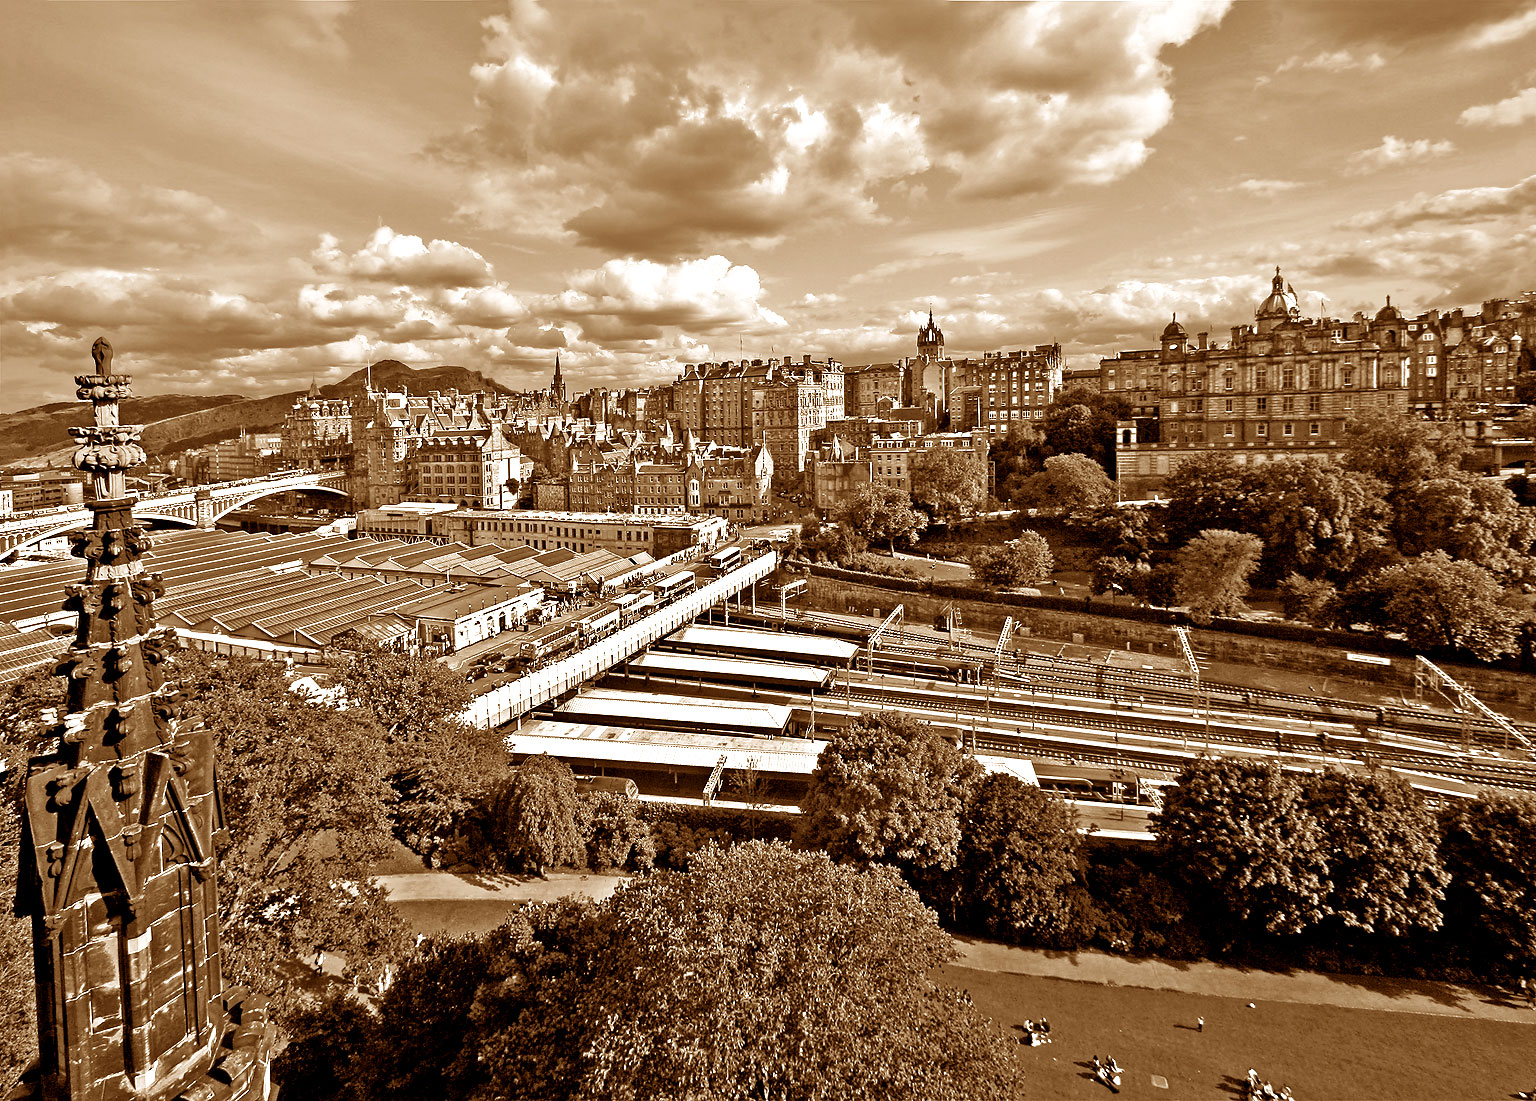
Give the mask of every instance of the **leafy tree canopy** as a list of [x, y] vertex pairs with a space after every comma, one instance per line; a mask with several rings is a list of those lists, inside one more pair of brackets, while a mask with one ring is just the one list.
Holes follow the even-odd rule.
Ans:
[[578, 804], [574, 774], [564, 762], [546, 754], [539, 754], [524, 761], [504, 784], [494, 803], [493, 816], [496, 839], [505, 857], [512, 863], [542, 876], [546, 867], [582, 862], [585, 856], [584, 847], [577, 825]]
[[1188, 607], [1191, 615], [1197, 622], [1208, 622], [1213, 616], [1232, 614], [1245, 609], [1244, 599], [1248, 591], [1248, 578], [1257, 566], [1263, 545], [1259, 537], [1234, 531], [1205, 530], [1178, 551], [1176, 590], [1179, 603]]
[[986, 461], [971, 450], [942, 447], [934, 447], [923, 451], [912, 460], [909, 467], [912, 500], [940, 521], [951, 525], [975, 513], [986, 498], [988, 477]]
[[867, 716], [833, 735], [820, 755], [796, 825], [796, 841], [807, 847], [825, 850], [836, 860], [858, 863], [890, 863], [906, 868], [952, 868], [957, 858], [960, 838], [959, 817], [967, 790], [979, 776], [979, 766], [923, 722], [899, 713], [883, 712]]
[[1496, 480], [1454, 470], [1442, 476], [1400, 488], [1394, 496], [1393, 531], [1402, 554], [1413, 557], [1441, 549], [1454, 558], [1469, 561], [1507, 579], [1524, 580], [1536, 575], [1536, 562], [1530, 554], [1536, 538], [1536, 511], [1522, 506], [1508, 488]]
[[893, 551], [897, 541], [908, 542], [916, 538], [927, 526], [927, 518], [912, 506], [912, 498], [895, 487], [872, 484], [861, 487], [840, 513], [840, 517], [858, 535], [867, 540], [885, 542]]
[[1167, 791], [1162, 810], [1153, 817], [1153, 831], [1168, 856], [1167, 867], [1179, 869], [1188, 887], [1215, 909], [1226, 909], [1234, 918], [1273, 933], [1298, 933], [1316, 924], [1327, 914], [1328, 864], [1322, 827], [1308, 810], [1302, 789], [1273, 764], [1237, 759], [1201, 758], [1184, 770], [1177, 785]]
[[1019, 508], [1043, 510], [1060, 515], [1077, 514], [1100, 508], [1114, 502], [1115, 486], [1097, 462], [1084, 455], [1075, 453], [1053, 455], [1045, 459], [1043, 469], [1038, 473], [1023, 479], [1012, 496], [1012, 503]]
[[1374, 409], [1356, 413], [1345, 426], [1347, 445], [1343, 460], [1346, 467], [1375, 477], [1393, 490], [1447, 475], [1458, 468], [1459, 461], [1470, 448], [1457, 422], [1428, 420], [1383, 409]]
[[1451, 880], [1446, 897], [1447, 933], [1452, 932], [1477, 960], [1496, 974], [1536, 978], [1536, 798], [1530, 795], [1484, 792], [1475, 800], [1454, 802], [1442, 814], [1442, 856]]
[[1378, 771], [1362, 775], [1331, 769], [1304, 775], [1300, 781], [1307, 807], [1326, 835], [1330, 886], [1326, 902], [1327, 911], [1346, 927], [1401, 936], [1413, 929], [1438, 929], [1441, 923], [1440, 904], [1447, 879], [1438, 852], [1439, 829], [1433, 812], [1405, 780], [1393, 774]]
[[1063, 800], [1009, 775], [998, 772], [979, 779], [962, 815], [962, 839], [956, 875], [964, 911], [971, 922], [994, 936], [1009, 940], [1048, 937], [1059, 932], [1067, 922], [1069, 906], [1063, 889], [1076, 878], [1078, 841], [1073, 813]]
[[984, 583], [1005, 588], [1015, 588], [1033, 586], [1048, 578], [1054, 568], [1054, 557], [1047, 541], [1038, 533], [1025, 530], [1018, 537], [999, 547], [982, 546], [974, 549], [967, 555], [973, 576]]
[[1338, 597], [1330, 618], [1346, 626], [1362, 624], [1381, 630], [1401, 632], [1415, 648], [1459, 647], [1485, 661], [1519, 652], [1520, 629], [1528, 616], [1506, 604], [1507, 596], [1492, 573], [1470, 562], [1453, 560], [1441, 550], [1373, 572], [1348, 586]]
[[1037, 428], [1042, 438], [1042, 457], [1075, 453], [1084, 455], [1096, 462], [1113, 477], [1115, 469], [1115, 430], [1117, 422], [1130, 416], [1130, 406], [1122, 396], [1102, 392], [1091, 385], [1074, 385], [1060, 390], [1043, 411]]
[[479, 942], [432, 942], [382, 999], [371, 1038], [333, 1045], [319, 1028], [310, 1033], [311, 1051], [292, 1054], [297, 1065], [315, 1065], [319, 1053], [346, 1064], [360, 1099], [428, 1095], [451, 1101], [473, 1097], [730, 1101], [783, 1098], [823, 1101], [853, 1097], [980, 1101], [1016, 1097], [1020, 1082], [1014, 1047], [953, 991], [933, 986], [927, 975], [954, 952], [932, 915], [891, 868], [856, 870], [816, 854], [755, 842], [724, 851], [709, 847], [695, 855], [687, 872], [661, 872], [638, 880], [601, 903], [567, 902], [531, 908]]

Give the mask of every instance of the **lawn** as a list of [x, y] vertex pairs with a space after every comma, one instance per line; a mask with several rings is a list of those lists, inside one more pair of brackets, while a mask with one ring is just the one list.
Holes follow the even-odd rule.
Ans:
[[[1277, 1086], [1290, 1085], [1298, 1101], [1329, 1099], [1505, 1099], [1536, 1084], [1536, 1011], [1530, 1024], [1262, 1001], [1252, 1010], [1241, 1000], [1166, 991], [1118, 987], [949, 966], [941, 969], [940, 980], [968, 991], [979, 1009], [1010, 1031], [1026, 1018], [1049, 1018], [1054, 1043], [1020, 1050], [1029, 1073], [1018, 1096], [1025, 1099], [1109, 1098], [1108, 1090], [1092, 1080], [1088, 1067], [1094, 1055], [1113, 1056], [1124, 1069], [1121, 1095], [1128, 1099], [1241, 1098], [1241, 1081], [1250, 1066]], [[1153, 1074], [1167, 1079], [1167, 1089], [1153, 1085]], [[1204, 1032], [1195, 1031], [1196, 1016], [1204, 1016]]]

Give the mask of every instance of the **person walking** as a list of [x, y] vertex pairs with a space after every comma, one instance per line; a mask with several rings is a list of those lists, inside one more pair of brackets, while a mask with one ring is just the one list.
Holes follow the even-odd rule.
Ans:
[[1204, 1021], [1203, 1016], [1197, 1016], [1197, 1033], [1203, 1033]]

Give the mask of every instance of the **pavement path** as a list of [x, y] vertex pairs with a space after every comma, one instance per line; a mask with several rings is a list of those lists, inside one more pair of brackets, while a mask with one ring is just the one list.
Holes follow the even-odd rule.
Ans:
[[415, 873], [381, 875], [376, 878], [393, 902], [420, 901], [464, 901], [543, 902], [565, 897], [578, 896], [600, 900], [608, 897], [628, 877], [550, 871], [545, 879], [497, 873], [454, 872], [448, 869]]
[[1278, 972], [1251, 970], [1216, 963], [1134, 959], [1093, 951], [1065, 952], [1021, 948], [965, 938], [955, 938], [963, 956], [955, 965], [980, 970], [1055, 978], [1105, 985], [1165, 990], [1236, 999], [1252, 1003], [1283, 1002], [1515, 1022], [1536, 1026], [1536, 1011], [1496, 990], [1417, 980], [1298, 971]]

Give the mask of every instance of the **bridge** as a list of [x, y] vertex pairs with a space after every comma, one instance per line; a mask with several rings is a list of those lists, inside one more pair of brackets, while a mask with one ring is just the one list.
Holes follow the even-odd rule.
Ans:
[[[135, 518], [142, 522], [155, 520], [193, 527], [211, 528], [219, 518], [260, 498], [293, 491], [323, 492], [347, 498], [348, 475], [341, 473], [320, 473], [309, 471], [285, 471], [262, 477], [190, 487], [163, 493], [140, 495], [134, 509]], [[87, 506], [65, 507], [16, 514], [0, 522], [0, 557], [46, 539], [88, 526], [93, 514]]]
[[681, 627], [693, 622], [701, 613], [728, 598], [746, 590], [773, 572], [778, 562], [776, 553], [769, 549], [726, 574], [712, 580], [682, 598], [582, 650], [516, 680], [508, 682], [473, 700], [459, 717], [468, 724], [489, 729], [519, 719], [538, 706], [574, 692]]

